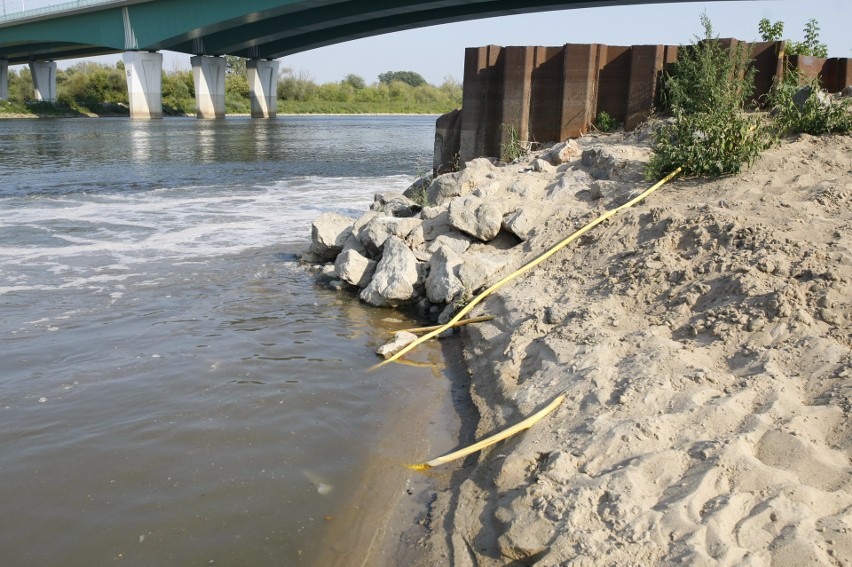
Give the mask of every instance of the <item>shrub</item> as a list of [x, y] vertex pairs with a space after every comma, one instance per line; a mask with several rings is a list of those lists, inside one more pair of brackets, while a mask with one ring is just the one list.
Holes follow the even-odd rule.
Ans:
[[598, 115], [594, 123], [594, 127], [598, 130], [602, 132], [611, 132], [617, 128], [619, 124], [615, 118], [605, 111], [601, 111]]
[[[780, 81], [776, 81], [767, 96], [774, 122], [779, 134], [804, 133], [814, 135], [837, 133], [847, 134], [852, 132], [852, 101], [845, 99], [834, 100], [820, 88], [818, 80], [806, 80], [798, 70], [789, 69]], [[801, 91], [804, 99], [797, 102], [794, 97]]]
[[749, 64], [749, 55], [743, 44], [727, 49], [713, 36], [712, 25], [704, 13], [701, 18], [705, 36], [685, 49], [664, 82], [664, 98], [671, 110], [674, 119], [658, 130], [652, 144], [653, 155], [644, 173], [649, 180], [659, 178], [682, 166], [684, 176], [717, 176], [739, 172], [744, 164], [751, 164], [762, 151], [771, 145], [773, 140], [763, 120], [759, 115], [747, 113], [745, 107], [753, 91], [754, 70]]

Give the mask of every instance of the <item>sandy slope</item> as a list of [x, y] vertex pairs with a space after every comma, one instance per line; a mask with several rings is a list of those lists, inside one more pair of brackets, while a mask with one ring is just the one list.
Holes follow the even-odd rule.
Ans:
[[[478, 456], [455, 474], [454, 488], [438, 494], [426, 523], [434, 529], [422, 543], [428, 555], [422, 564], [491, 565], [852, 565], [852, 168], [852, 137], [802, 137], [768, 152], [744, 174], [712, 182], [684, 181], [670, 184], [486, 301], [473, 315], [495, 314], [496, 320], [463, 331], [474, 400], [481, 414], [477, 438], [520, 420], [567, 387], [568, 398], [556, 412], [528, 432]], [[605, 145], [623, 166], [598, 201], [579, 190], [572, 204], [556, 207], [512, 260], [515, 267], [560, 239], [594, 213], [624, 202], [628, 194], [648, 185], [636, 176], [648, 151], [639, 138], [619, 136], [581, 139], [582, 146]], [[503, 167], [501, 176], [534, 175], [520, 167]]]

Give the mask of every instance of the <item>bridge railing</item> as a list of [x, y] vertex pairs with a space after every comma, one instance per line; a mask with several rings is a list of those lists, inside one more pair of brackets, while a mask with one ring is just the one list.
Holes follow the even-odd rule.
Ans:
[[8, 22], [26, 20], [48, 16], [60, 13], [73, 12], [88, 8], [104, 5], [126, 3], [128, 0], [77, 0], [22, 11], [0, 15], [0, 24]]

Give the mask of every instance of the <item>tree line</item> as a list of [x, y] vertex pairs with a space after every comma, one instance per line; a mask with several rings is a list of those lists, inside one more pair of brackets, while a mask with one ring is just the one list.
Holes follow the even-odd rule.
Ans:
[[[342, 81], [317, 84], [306, 72], [285, 68], [278, 74], [278, 112], [295, 114], [312, 113], [405, 113], [442, 114], [462, 106], [462, 86], [449, 76], [440, 86], [431, 85], [418, 73], [411, 71], [391, 71], [380, 74], [374, 83], [369, 84], [359, 75], [349, 74]], [[83, 61], [56, 72], [57, 103], [36, 103], [30, 71], [26, 68], [9, 71], [9, 100], [0, 106], [0, 111], [28, 113], [128, 114], [128, 97], [124, 63], [120, 61], [113, 65]], [[193, 74], [191, 70], [174, 70], [162, 73], [162, 100], [164, 113], [168, 115], [195, 114], [195, 98]], [[246, 114], [250, 112], [249, 88], [245, 59], [229, 56], [226, 60], [226, 112], [230, 114]]]

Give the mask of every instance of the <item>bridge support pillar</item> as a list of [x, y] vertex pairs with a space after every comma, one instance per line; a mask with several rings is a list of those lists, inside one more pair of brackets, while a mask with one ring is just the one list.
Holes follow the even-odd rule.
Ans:
[[249, 86], [252, 118], [275, 118], [277, 111], [277, 88], [279, 64], [277, 60], [266, 60], [252, 59], [247, 62], [247, 74]]
[[57, 66], [56, 62], [40, 61], [31, 61], [29, 65], [33, 82], [35, 97], [37, 101], [56, 101], [56, 74]]
[[225, 118], [225, 85], [226, 61], [223, 57], [196, 56], [191, 58], [195, 88], [196, 104], [197, 118]]
[[4, 100], [8, 98], [8, 61], [0, 58], [0, 100]]
[[124, 52], [123, 57], [127, 82], [130, 107], [130, 116], [134, 119], [159, 119], [163, 117], [162, 106], [162, 67], [163, 57], [161, 53], [141, 52]]

